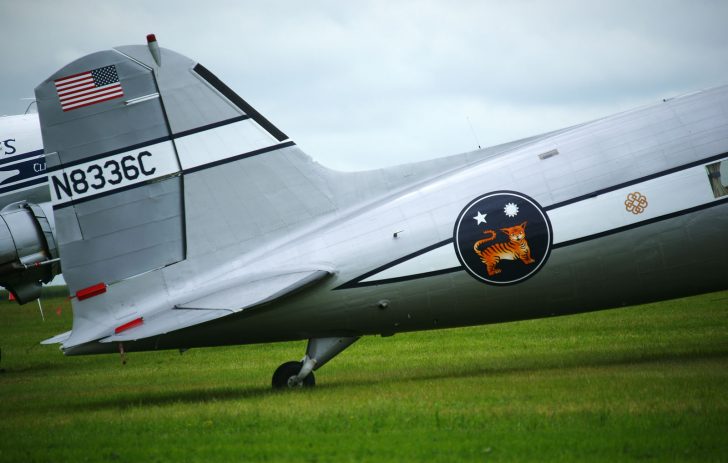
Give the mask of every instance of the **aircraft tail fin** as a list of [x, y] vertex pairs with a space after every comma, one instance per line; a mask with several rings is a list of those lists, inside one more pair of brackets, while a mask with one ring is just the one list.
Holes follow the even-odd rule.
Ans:
[[[174, 306], [180, 294], [189, 290], [191, 277], [199, 288], [235, 257], [250, 252], [295, 226], [335, 210], [326, 170], [307, 157], [286, 135], [200, 64], [164, 48], [156, 58], [146, 46], [127, 46], [88, 55], [63, 67], [36, 88], [36, 92], [64, 277], [74, 298], [74, 330], [63, 345], [72, 345], [110, 336], [109, 330], [132, 316]], [[102, 304], [89, 299], [100, 292], [116, 293]], [[120, 284], [152, 272], [148, 283]], [[143, 288], [148, 298], [132, 297]]]

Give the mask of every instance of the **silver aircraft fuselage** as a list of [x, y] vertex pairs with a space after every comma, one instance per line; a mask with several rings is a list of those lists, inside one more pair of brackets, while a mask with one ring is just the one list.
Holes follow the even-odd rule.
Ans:
[[[295, 298], [285, 298], [254, 312], [245, 312], [208, 324], [128, 346], [127, 350], [252, 343], [336, 336], [356, 336], [493, 323], [611, 308], [727, 288], [725, 263], [728, 258], [728, 196], [715, 197], [706, 167], [728, 157], [728, 87], [721, 87], [538, 137], [466, 165], [459, 166], [437, 177], [326, 217], [237, 261], [235, 265], [255, 267], [261, 271], [316, 261], [337, 270], [332, 278]], [[471, 276], [458, 260], [452, 236], [458, 215], [474, 198], [496, 191], [522, 192], [537, 201], [550, 218], [553, 234], [550, 254], [537, 273], [515, 284], [487, 285]], [[634, 192], [645, 204], [641, 211], [638, 202], [626, 204]], [[95, 349], [113, 351], [113, 346], [96, 345]], [[514, 260], [500, 265], [526, 265]]]
[[200, 63], [158, 45], [152, 34], [146, 46], [131, 45], [90, 54], [64, 66], [35, 88], [60, 259], [73, 302], [73, 329], [43, 342], [60, 344], [64, 354], [73, 355], [242, 344], [309, 339], [306, 355], [301, 362], [285, 362], [273, 374], [273, 387], [313, 386], [315, 371], [363, 335], [390, 335], [400, 332], [493, 323], [604, 309], [728, 288], [728, 243], [728, 86], [700, 92], [543, 135], [454, 156], [368, 172], [340, 173], [318, 165], [281, 131]]

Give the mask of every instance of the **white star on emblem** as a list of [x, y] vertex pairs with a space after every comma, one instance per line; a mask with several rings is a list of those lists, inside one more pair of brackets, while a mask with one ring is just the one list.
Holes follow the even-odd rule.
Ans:
[[505, 205], [504, 209], [504, 213], [509, 217], [514, 217], [518, 214], [519, 210], [518, 206], [513, 203], [509, 203]]
[[477, 221], [476, 225], [478, 225], [482, 223], [487, 223], [486, 219], [487, 213], [486, 214], [482, 214], [479, 210], [478, 213], [478, 214], [472, 218], [475, 219]]

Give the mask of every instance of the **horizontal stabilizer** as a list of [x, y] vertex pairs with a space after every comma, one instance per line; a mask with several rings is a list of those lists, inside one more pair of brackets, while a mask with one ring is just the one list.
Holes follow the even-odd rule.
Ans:
[[126, 341], [131, 341], [159, 335], [196, 325], [222, 317], [234, 313], [233, 311], [225, 310], [203, 310], [181, 309], [174, 308], [152, 316], [148, 319], [145, 318], [141, 324], [123, 332], [98, 340], [103, 343]]
[[176, 306], [181, 309], [225, 309], [237, 312], [272, 301], [285, 295], [293, 293], [319, 281], [331, 273], [324, 270], [309, 271], [283, 274], [278, 274], [242, 285], [232, 287]]
[[69, 329], [69, 331], [62, 333], [45, 340], [41, 341], [41, 344], [46, 345], [63, 343], [66, 340], [71, 336], [71, 332]]
[[268, 303], [301, 290], [325, 278], [331, 273], [322, 269], [284, 274], [278, 274], [222, 290], [177, 306], [173, 308], [143, 319], [141, 323], [129, 329], [99, 340], [104, 343], [113, 342], [132, 341], [164, 334], [210, 321], [257, 306]]

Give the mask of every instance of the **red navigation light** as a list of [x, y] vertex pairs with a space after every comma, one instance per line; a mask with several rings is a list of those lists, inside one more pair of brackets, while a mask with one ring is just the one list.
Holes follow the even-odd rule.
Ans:
[[157, 66], [161, 66], [161, 54], [159, 46], [157, 42], [155, 34], [147, 34], [147, 41], [149, 50]]

